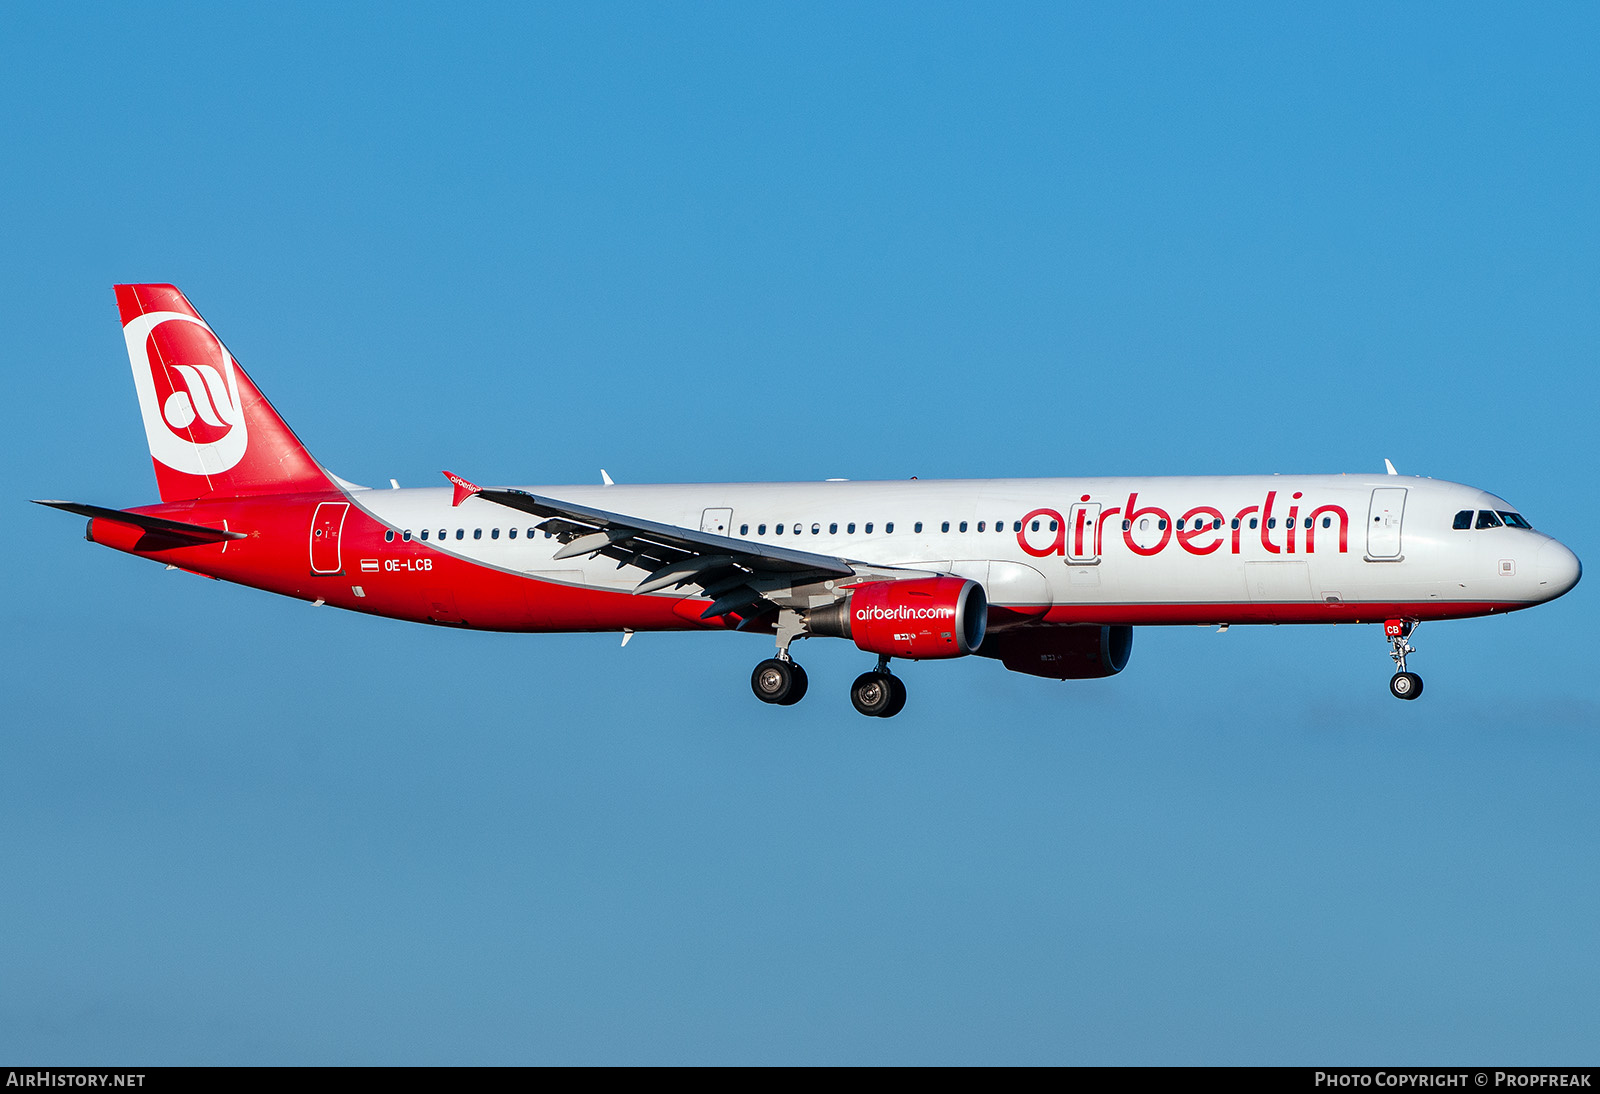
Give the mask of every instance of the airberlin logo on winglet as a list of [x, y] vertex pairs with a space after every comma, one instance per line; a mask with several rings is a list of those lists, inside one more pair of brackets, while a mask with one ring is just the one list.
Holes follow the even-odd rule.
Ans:
[[176, 312], [150, 312], [126, 323], [124, 333], [152, 457], [174, 470], [195, 475], [218, 474], [238, 465], [247, 448], [247, 431], [234, 360], [206, 324], [194, 316]]
[[[1236, 556], [1242, 553], [1245, 544], [1259, 538], [1262, 549], [1271, 554], [1315, 553], [1320, 532], [1325, 551], [1336, 523], [1339, 553], [1348, 553], [1350, 517], [1343, 507], [1331, 504], [1310, 508], [1297, 490], [1284, 506], [1277, 491], [1268, 491], [1262, 504], [1244, 507], [1230, 518], [1217, 506], [1197, 505], [1175, 519], [1163, 508], [1152, 505], [1140, 506], [1138, 491], [1129, 494], [1124, 505], [1102, 508], [1086, 495], [1069, 508], [1066, 519], [1056, 509], [1040, 508], [1028, 513], [1016, 534], [1020, 548], [1032, 557], [1059, 555], [1079, 560], [1099, 557], [1105, 546], [1107, 521], [1117, 520], [1111, 534], [1119, 533], [1126, 547], [1134, 554], [1147, 557], [1157, 555], [1174, 543], [1191, 555], [1208, 555], [1223, 549]], [[1050, 520], [1045, 540], [1044, 517]]]

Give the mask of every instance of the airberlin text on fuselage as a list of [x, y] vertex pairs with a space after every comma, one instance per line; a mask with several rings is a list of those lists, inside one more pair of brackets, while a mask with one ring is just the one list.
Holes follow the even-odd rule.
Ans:
[[[1246, 544], [1258, 537], [1262, 549], [1269, 554], [1315, 553], [1320, 531], [1325, 551], [1336, 521], [1339, 554], [1349, 551], [1349, 515], [1343, 507], [1330, 504], [1311, 507], [1297, 490], [1285, 503], [1276, 490], [1268, 491], [1262, 504], [1244, 507], [1230, 517], [1217, 507], [1199, 504], [1176, 517], [1157, 505], [1139, 505], [1139, 492], [1130, 492], [1124, 505], [1101, 508], [1087, 494], [1069, 508], [1067, 518], [1054, 508], [1035, 509], [1024, 518], [1016, 539], [1023, 551], [1034, 557], [1061, 555], [1077, 558], [1096, 558], [1103, 552], [1106, 524], [1115, 517], [1125, 546], [1136, 555], [1149, 557], [1161, 553], [1175, 540], [1179, 548], [1193, 555], [1207, 555], [1225, 549], [1238, 556]], [[1043, 518], [1051, 520], [1047, 541], [1034, 524]], [[1141, 543], [1135, 534], [1154, 531], [1156, 539], [1143, 535]]]

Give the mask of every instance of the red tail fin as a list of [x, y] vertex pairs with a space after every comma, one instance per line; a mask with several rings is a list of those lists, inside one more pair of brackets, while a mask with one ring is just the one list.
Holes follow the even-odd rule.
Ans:
[[117, 285], [115, 290], [147, 437], [162, 500], [327, 490], [331, 480], [263, 396], [182, 293], [171, 285]]

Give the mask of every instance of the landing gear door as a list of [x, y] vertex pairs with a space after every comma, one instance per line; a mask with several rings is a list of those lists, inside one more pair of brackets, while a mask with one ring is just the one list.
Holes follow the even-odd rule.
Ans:
[[340, 538], [343, 524], [350, 504], [326, 502], [318, 505], [313, 516], [310, 540], [310, 560], [312, 574], [336, 574], [341, 572]]
[[731, 508], [708, 508], [703, 511], [701, 531], [713, 534], [726, 536], [731, 534], [730, 530], [733, 512]]
[[1367, 545], [1366, 558], [1370, 561], [1399, 561], [1402, 556], [1402, 520], [1407, 491], [1403, 488], [1378, 488], [1373, 490], [1367, 525]]
[[1076, 564], [1094, 564], [1100, 561], [1099, 522], [1100, 507], [1099, 503], [1076, 503], [1068, 510], [1067, 521], [1066, 560]]

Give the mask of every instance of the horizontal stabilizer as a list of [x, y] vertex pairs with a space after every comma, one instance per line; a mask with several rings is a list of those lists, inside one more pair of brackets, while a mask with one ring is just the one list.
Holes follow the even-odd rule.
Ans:
[[246, 538], [245, 534], [126, 511], [60, 500], [35, 500], [36, 503], [94, 519], [102, 519], [124, 524], [166, 537], [186, 540], [198, 544]]

